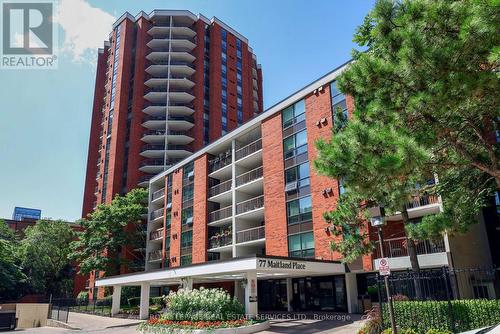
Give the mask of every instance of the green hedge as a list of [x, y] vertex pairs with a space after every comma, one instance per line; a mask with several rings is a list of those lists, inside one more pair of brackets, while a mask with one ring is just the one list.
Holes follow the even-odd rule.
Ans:
[[[475, 300], [432, 301], [395, 301], [394, 306], [395, 316], [397, 325], [401, 328], [414, 330], [418, 333], [425, 333], [430, 329], [459, 332], [492, 325], [500, 323], [500, 300], [494, 300], [479, 299]], [[388, 313], [387, 304], [384, 304], [383, 311], [383, 328], [390, 328], [390, 323]]]

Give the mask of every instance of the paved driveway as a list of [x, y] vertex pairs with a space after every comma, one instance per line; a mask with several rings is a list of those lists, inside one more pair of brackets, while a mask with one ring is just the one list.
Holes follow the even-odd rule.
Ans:
[[[270, 320], [271, 324], [269, 330], [260, 332], [259, 334], [311, 334], [316, 333], [327, 334], [352, 334], [357, 332], [361, 325], [359, 317], [350, 315], [350, 319], [344, 319], [343, 315], [334, 319], [320, 314], [316, 319], [313, 314], [301, 315], [288, 313], [274, 317]], [[138, 334], [136, 328], [139, 321], [137, 320], [120, 319], [75, 313], [70, 313], [67, 323], [82, 330], [72, 330], [60, 328], [48, 327], [44, 327], [29, 329], [3, 332], [3, 333], [20, 334], [104, 334]]]

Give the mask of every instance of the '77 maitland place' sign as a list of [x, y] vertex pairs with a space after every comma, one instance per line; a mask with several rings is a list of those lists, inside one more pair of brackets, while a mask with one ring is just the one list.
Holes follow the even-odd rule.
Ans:
[[0, 67], [3, 69], [53, 69], [57, 68], [57, 29], [54, 23], [55, 1], [21, 1], [5, 0], [0, 2], [1, 14], [1, 58]]

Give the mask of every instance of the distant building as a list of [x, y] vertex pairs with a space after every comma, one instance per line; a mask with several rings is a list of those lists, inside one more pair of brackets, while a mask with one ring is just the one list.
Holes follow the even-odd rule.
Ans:
[[12, 217], [12, 220], [18, 221], [22, 221], [27, 219], [30, 220], [36, 220], [34, 221], [41, 219], [41, 210], [39, 209], [28, 208], [22, 207], [15, 207], [14, 210]]

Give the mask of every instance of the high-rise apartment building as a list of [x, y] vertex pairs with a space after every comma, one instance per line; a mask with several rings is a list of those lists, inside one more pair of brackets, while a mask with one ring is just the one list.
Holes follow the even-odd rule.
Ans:
[[[116, 194], [124, 194], [139, 186], [147, 186], [149, 179], [262, 112], [262, 75], [261, 68], [245, 37], [215, 17], [211, 19], [187, 11], [165, 10], [156, 10], [148, 15], [141, 11], [135, 18], [127, 12], [115, 22], [108, 41], [99, 49], [82, 215], [86, 217], [99, 203], [109, 203]], [[124, 247], [121, 256], [140, 265], [141, 255]], [[93, 273], [90, 277], [90, 287], [95, 278]]]
[[[340, 253], [331, 250], [330, 241], [343, 236], [334, 236], [323, 216], [324, 212], [336, 209], [337, 202], [344, 193], [343, 182], [318, 174], [311, 164], [318, 154], [314, 143], [319, 139], [330, 139], [335, 122], [347, 122], [354, 109], [353, 98], [343, 95], [337, 88], [336, 77], [346, 67], [342, 66], [286, 98], [247, 123], [163, 172], [150, 181], [146, 272], [98, 279], [95, 286], [113, 286], [115, 310], [119, 309], [121, 285], [141, 286], [141, 318], [147, 318], [150, 293], [157, 295], [183, 287], [216, 286], [223, 287], [245, 304], [247, 315], [254, 315], [261, 311], [314, 311], [363, 312], [357, 296], [368, 295], [369, 287], [376, 283], [376, 275], [382, 257], [376, 228], [364, 221], [369, 238], [376, 246], [373, 253], [362, 256], [352, 263], [344, 264]], [[488, 267], [491, 263], [490, 246], [487, 240], [485, 224], [482, 220], [465, 235], [453, 236], [445, 234], [439, 240], [418, 240], [416, 250], [421, 269], [430, 273], [450, 268]], [[383, 249], [393, 275], [404, 275], [411, 267], [407, 245], [407, 237], [400, 212], [385, 216]], [[442, 200], [437, 194], [410, 197], [407, 206], [409, 216], [416, 224], [424, 216], [441, 212]], [[494, 285], [489, 281], [476, 279], [473, 285], [460, 286], [460, 294], [481, 298], [494, 296]], [[371, 208], [369, 213], [374, 217], [380, 216], [379, 208]], [[337, 119], [339, 107], [346, 117]]]
[[150, 178], [247, 121], [263, 110], [261, 69], [246, 38], [216, 18], [209, 19], [201, 15], [197, 16], [188, 11], [156, 10], [148, 15], [141, 11], [135, 18], [127, 12], [115, 22], [109, 39], [99, 51], [96, 78], [82, 216], [86, 216], [100, 203], [108, 203], [117, 194], [123, 194], [139, 186], [147, 186]]

